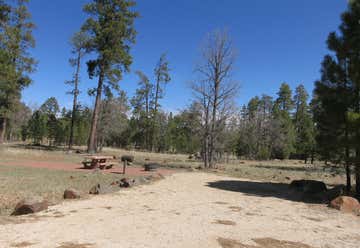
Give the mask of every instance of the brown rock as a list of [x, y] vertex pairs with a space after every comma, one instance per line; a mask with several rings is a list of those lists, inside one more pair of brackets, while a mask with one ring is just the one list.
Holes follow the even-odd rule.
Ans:
[[13, 213], [11, 214], [16, 216], [21, 215], [23, 215], [35, 213], [45, 210], [48, 208], [48, 202], [43, 199], [44, 198], [38, 197], [30, 197], [24, 199], [17, 204]]
[[77, 190], [73, 189], [66, 189], [64, 192], [64, 199], [78, 199], [80, 198], [80, 194]]
[[339, 210], [343, 212], [358, 212], [360, 209], [360, 205], [357, 199], [351, 197], [345, 196], [341, 196], [331, 201], [329, 206], [332, 208]]

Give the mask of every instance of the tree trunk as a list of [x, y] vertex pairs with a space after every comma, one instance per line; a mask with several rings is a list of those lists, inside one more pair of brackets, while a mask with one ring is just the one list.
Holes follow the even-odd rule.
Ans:
[[[351, 189], [351, 174], [349, 156], [350, 158], [350, 150], [348, 144], [345, 149], [345, 156], [346, 162], [345, 160], [346, 177], [346, 189], [347, 193], [350, 193]], [[348, 135], [346, 130], [346, 139]]]
[[209, 160], [209, 164], [210, 168], [213, 168], [215, 163], [215, 145], [216, 125], [217, 111], [218, 105], [219, 85], [220, 85], [219, 81], [216, 79], [215, 78], [214, 87], [214, 99], [212, 107], [211, 127], [210, 134], [210, 141]]
[[5, 118], [1, 118], [0, 121], [0, 144], [3, 144], [5, 141], [5, 136], [7, 124], [7, 119]]
[[101, 98], [103, 83], [104, 76], [104, 72], [102, 71], [101, 70], [99, 77], [95, 105], [92, 121], [92, 122], [89, 139], [88, 144], [88, 153], [95, 153], [97, 149], [97, 145], [96, 138], [97, 127], [100, 109], [101, 107]]
[[156, 138], [155, 131], [157, 118], [158, 104], [160, 89], [160, 80], [159, 75], [157, 78], [155, 94], [154, 107], [154, 111], [152, 123], [151, 140], [151, 151], [154, 151], [156, 143]]
[[74, 136], [74, 127], [77, 111], [77, 103], [78, 91], [79, 75], [80, 71], [81, 55], [81, 51], [78, 52], [76, 70], [74, 82], [74, 90], [73, 107], [71, 120], [70, 135], [69, 140], [69, 144], [68, 148], [69, 150], [72, 149]]
[[204, 142], [204, 166], [205, 168], [209, 168], [209, 142], [208, 137], [205, 137]]
[[360, 198], [360, 149], [356, 149], [356, 154], [355, 171], [356, 188], [356, 195], [359, 200]]
[[350, 193], [351, 191], [351, 174], [350, 165], [348, 164], [345, 165], [346, 173], [346, 189], [347, 193]]

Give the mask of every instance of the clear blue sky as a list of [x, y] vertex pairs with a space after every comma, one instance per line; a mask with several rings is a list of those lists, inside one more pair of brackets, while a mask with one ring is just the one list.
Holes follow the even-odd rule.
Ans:
[[[302, 82], [311, 94], [314, 81], [319, 78], [320, 63], [327, 52], [325, 41], [329, 32], [337, 29], [340, 23], [340, 15], [346, 8], [347, 0], [303, 0], [299, 1], [283, 0], [171, 0], [139, 0], [136, 8], [142, 16], [136, 22], [136, 28], [138, 32], [137, 41], [131, 52], [134, 58], [130, 74], [126, 75], [120, 83], [121, 88], [131, 97], [135, 91], [138, 79], [133, 75], [136, 70], [142, 70], [150, 76], [161, 53], [167, 52], [171, 67], [172, 82], [167, 86], [165, 99], [161, 102], [166, 110], [173, 111], [186, 107], [192, 95], [187, 83], [194, 78], [192, 74], [201, 42], [207, 33], [218, 28], [227, 28], [239, 53], [234, 77], [241, 83], [241, 87], [238, 104], [246, 103], [251, 97], [265, 93], [275, 95], [281, 83], [285, 81], [293, 87]], [[68, 64], [70, 53], [69, 39], [73, 33], [77, 31], [86, 18], [82, 11], [82, 5], [91, 0], [30, 0], [30, 10], [37, 27], [34, 33], [37, 43], [33, 55], [39, 62], [37, 72], [33, 74], [34, 83], [23, 92], [23, 101], [31, 105], [39, 105], [52, 95], [57, 98], [61, 106], [71, 107], [71, 96], [66, 94], [68, 88], [63, 82], [71, 78], [73, 70]], [[93, 103], [93, 99], [87, 95], [87, 89], [95, 85], [95, 81], [90, 81], [86, 74], [85, 63], [82, 68], [81, 89], [82, 89], [81, 102], [89, 105]]]

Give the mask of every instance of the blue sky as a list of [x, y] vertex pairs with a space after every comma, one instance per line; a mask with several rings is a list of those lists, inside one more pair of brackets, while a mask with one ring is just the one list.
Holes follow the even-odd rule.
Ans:
[[[303, 83], [311, 94], [314, 81], [319, 78], [320, 63], [327, 50], [325, 41], [329, 32], [336, 30], [340, 23], [340, 15], [346, 8], [347, 0], [304, 0], [300, 1], [282, 0], [166, 0], [138, 0], [136, 9], [142, 15], [136, 22], [136, 28], [138, 32], [137, 41], [131, 52], [134, 59], [131, 70], [120, 83], [120, 87], [131, 97], [135, 92], [138, 80], [133, 73], [137, 70], [142, 70], [151, 77], [156, 63], [162, 53], [167, 52], [170, 63], [172, 80], [166, 89], [166, 97], [161, 103], [167, 111], [175, 111], [187, 106], [192, 96], [187, 83], [194, 78], [193, 69], [199, 57], [199, 49], [204, 36], [214, 29], [225, 28], [229, 31], [238, 54], [234, 77], [241, 85], [238, 101], [239, 105], [247, 102], [252, 96], [264, 94], [275, 95], [281, 83], [286, 81], [294, 89], [298, 83]], [[68, 63], [70, 52], [69, 40], [72, 34], [78, 30], [86, 18], [81, 7], [91, 0], [31, 0], [29, 7], [37, 27], [34, 33], [38, 46], [31, 52], [39, 62], [37, 72], [33, 74], [33, 84], [23, 92], [23, 101], [31, 106], [38, 106], [49, 97], [53, 96], [57, 98], [61, 106], [71, 107], [71, 96], [65, 93], [69, 88], [63, 83], [72, 77], [73, 70]], [[90, 106], [95, 100], [87, 95], [87, 89], [95, 86], [96, 82], [87, 78], [85, 62], [82, 68], [80, 101]]]

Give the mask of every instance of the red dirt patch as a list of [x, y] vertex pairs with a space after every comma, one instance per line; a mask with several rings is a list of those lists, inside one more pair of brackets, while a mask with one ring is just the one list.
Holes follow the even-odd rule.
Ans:
[[[66, 163], [50, 161], [36, 161], [20, 160], [15, 161], [0, 161], [0, 165], [7, 166], [18, 166], [36, 168], [41, 168], [57, 170], [70, 171], [90, 172], [94, 170], [90, 169], [84, 169], [81, 164], [71, 163]], [[160, 168], [153, 172], [149, 172], [145, 171], [142, 167], [136, 166], [128, 166], [126, 170], [126, 176], [143, 176], [155, 174], [170, 175], [175, 172], [173, 170], [165, 169]], [[106, 173], [121, 174], [122, 176], [122, 166], [114, 166], [113, 168], [105, 170], [101, 170], [102, 173]]]

